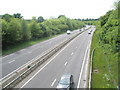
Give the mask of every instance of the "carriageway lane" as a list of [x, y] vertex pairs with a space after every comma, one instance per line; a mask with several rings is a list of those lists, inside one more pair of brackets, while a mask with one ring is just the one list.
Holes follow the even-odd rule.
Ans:
[[9, 74], [23, 65], [29, 61], [34, 59], [38, 56], [40, 55], [47, 50], [51, 48], [60, 42], [61, 42], [66, 39], [70, 37], [70, 36], [79, 32], [79, 30], [76, 30], [72, 32], [71, 35], [63, 34], [51, 39], [44, 41], [34, 45], [21, 50], [12, 54], [6, 56], [2, 58], [2, 64], [1, 62], [2, 66], [2, 77], [3, 77]]
[[88, 34], [89, 30], [87, 31], [86, 31], [81, 34], [73, 40], [68, 44], [52, 57], [46, 62], [45, 66], [41, 67], [35, 71], [34, 70], [34, 74], [29, 75], [29, 78], [27, 78], [20, 83], [15, 87], [20, 88], [56, 88], [57, 85], [59, 80], [60, 80], [60, 77], [64, 74], [69, 73], [67, 74], [72, 74], [74, 78], [75, 87], [76, 89], [78, 85], [79, 75], [80, 77], [81, 68], [83, 61], [85, 58], [85, 57], [88, 53], [87, 54], [88, 50], [89, 43], [91, 39], [91, 36], [93, 36]]

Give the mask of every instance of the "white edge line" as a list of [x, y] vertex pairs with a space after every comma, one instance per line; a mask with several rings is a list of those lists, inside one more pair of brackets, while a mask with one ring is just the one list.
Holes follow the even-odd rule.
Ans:
[[51, 85], [52, 87], [56, 81], [56, 80], [55, 78]]
[[[85, 66], [85, 72], [88, 73], [87, 71], [88, 71], [89, 60], [90, 48], [90, 43], [89, 46], [87, 59]], [[86, 85], [87, 87], [87, 83], [84, 83], [84, 87], [82, 88], [87, 88]], [[85, 74], [85, 79], [87, 79], [87, 75], [89, 74]]]
[[83, 61], [81, 70], [78, 83], [77, 88], [79, 88], [81, 79], [82, 74], [83, 70], [83, 68], [85, 61], [88, 48], [88, 46], [87, 46], [85, 54]]
[[24, 82], [26, 83], [22, 85], [19, 90], [20, 90], [33, 79], [36, 75], [46, 67], [55, 57], [63, 51], [66, 47], [72, 43], [75, 39], [73, 40], [69, 43], [62, 49], [61, 50], [60, 52], [59, 52], [49, 61], [36, 73], [26, 82]]

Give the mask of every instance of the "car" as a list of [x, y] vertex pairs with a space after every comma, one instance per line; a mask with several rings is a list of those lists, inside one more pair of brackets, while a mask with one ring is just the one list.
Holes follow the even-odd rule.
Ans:
[[70, 30], [67, 30], [67, 34], [70, 34], [71, 33]]
[[90, 32], [87, 34], [92, 34]]
[[57, 86], [57, 90], [70, 90], [73, 86], [74, 82], [73, 81], [73, 75], [69, 74], [64, 74], [61, 78]]

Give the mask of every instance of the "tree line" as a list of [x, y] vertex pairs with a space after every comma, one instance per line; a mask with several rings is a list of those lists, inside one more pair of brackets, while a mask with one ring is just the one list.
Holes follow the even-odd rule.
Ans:
[[60, 34], [66, 32], [67, 30], [71, 30], [71, 31], [76, 29], [84, 27], [86, 25], [82, 22], [77, 20], [67, 18], [66, 16], [62, 15], [61, 14], [58, 18], [46, 19], [45, 19], [41, 16], [36, 19], [36, 17], [32, 17], [32, 19], [28, 20], [23, 19], [23, 15], [22, 17], [20, 13], [19, 13], [15, 13], [17, 14], [9, 15], [11, 14], [6, 14], [2, 15], [1, 20], [0, 18], [0, 22], [2, 25], [2, 45], [3, 49], [5, 49], [9, 46], [11, 45], [15, 45], [16, 43], [20, 43], [25, 42], [31, 40], [38, 39], [51, 36], [54, 35]]
[[105, 15], [101, 16], [99, 20], [96, 24], [97, 26], [97, 30], [100, 30], [99, 36], [100, 40], [104, 43], [102, 44], [109, 44], [110, 45], [113, 52], [115, 53], [119, 52], [119, 48], [120, 48], [119, 46], [120, 40], [118, 32], [119, 26], [118, 19], [119, 21], [119, 17], [118, 14], [119, 16], [118, 12], [120, 12], [120, 7], [118, 7], [118, 2], [116, 2], [115, 5], [115, 9], [108, 11]]

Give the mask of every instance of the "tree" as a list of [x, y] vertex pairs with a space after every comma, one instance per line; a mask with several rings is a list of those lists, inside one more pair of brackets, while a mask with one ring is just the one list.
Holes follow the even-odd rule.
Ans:
[[35, 16], [34, 16], [31, 18], [33, 19], [31, 20], [36, 22], [37, 21]]
[[2, 19], [0, 21], [2, 25], [2, 46], [4, 50], [5, 46], [6, 48], [7, 42], [9, 42], [7, 37], [8, 35], [8, 24], [6, 20]]
[[41, 15], [39, 18], [38, 16], [37, 22], [40, 23], [44, 21], [44, 19]]
[[20, 41], [22, 38], [22, 32], [21, 23], [19, 22], [22, 22], [18, 19], [12, 18], [14, 19], [11, 19], [10, 23], [8, 23], [7, 37], [7, 40], [9, 44], [15, 44], [15, 43]]
[[4, 14], [2, 17], [2, 19], [7, 20], [5, 21], [10, 22], [11, 18], [13, 18], [13, 16], [9, 14]]
[[33, 39], [37, 39], [42, 37], [43, 35], [43, 31], [41, 29], [39, 24], [38, 24], [34, 21], [33, 20], [30, 24], [30, 26], [32, 37]]
[[25, 41], [32, 39], [31, 38], [31, 32], [29, 28], [28, 29], [28, 25], [25, 20], [22, 20], [22, 40]]
[[22, 19], [24, 17], [20, 15], [22, 14], [19, 13], [17, 13], [12, 15], [14, 16], [12, 17]]
[[64, 15], [59, 15], [58, 18], [66, 18], [66, 16]]
[[106, 13], [106, 15], [100, 17], [101, 25], [101, 26], [105, 25], [108, 20], [109, 17], [112, 12], [112, 10], [110, 10], [110, 11]]

